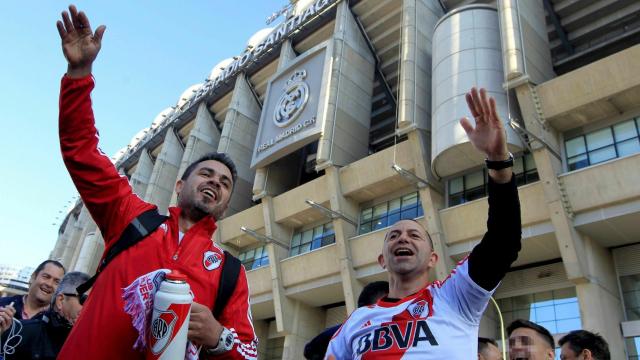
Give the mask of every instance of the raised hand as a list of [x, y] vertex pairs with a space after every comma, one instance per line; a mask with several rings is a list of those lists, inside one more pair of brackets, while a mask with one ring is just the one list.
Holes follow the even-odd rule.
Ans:
[[56, 21], [57, 28], [62, 41], [62, 45], [63, 53], [68, 62], [68, 68], [67, 75], [71, 77], [82, 77], [91, 74], [92, 64], [101, 48], [101, 43], [103, 35], [106, 29], [104, 25], [99, 26], [93, 34], [88, 18], [84, 12], [78, 12], [74, 5], [69, 5], [69, 13], [62, 11], [62, 21]]
[[0, 307], [0, 334], [1, 334], [10, 328], [12, 324], [13, 317], [15, 314], [15, 309], [13, 306], [13, 301], [11, 304], [4, 307]]
[[[463, 117], [460, 121], [460, 123], [475, 148], [484, 153], [489, 160], [495, 161], [508, 159], [510, 155], [508, 151], [506, 139], [506, 132], [501, 119], [497, 113], [495, 98], [488, 96], [484, 87], [478, 92], [475, 86], [465, 97], [471, 113], [475, 121], [475, 127], [473, 127], [467, 117]], [[490, 170], [489, 173], [493, 178], [499, 182], [505, 182], [510, 180], [511, 176], [511, 167], [500, 171]]]

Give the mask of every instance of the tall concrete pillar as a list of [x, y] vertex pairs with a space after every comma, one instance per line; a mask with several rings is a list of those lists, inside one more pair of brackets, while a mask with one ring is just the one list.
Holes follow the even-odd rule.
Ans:
[[431, 126], [431, 86], [432, 44], [433, 30], [438, 20], [444, 13], [437, 2], [420, 0], [402, 0], [401, 42], [398, 104], [398, 133], [405, 133], [414, 128], [419, 128], [430, 132]]
[[104, 242], [99, 231], [95, 229], [95, 231], [87, 233], [83, 242], [76, 262], [73, 268], [74, 271], [79, 271], [91, 274], [94, 272], [100, 257], [104, 249]]
[[[276, 328], [278, 332], [292, 333], [294, 327], [293, 320], [293, 309], [295, 302], [286, 296], [283, 283], [282, 272], [280, 265], [280, 261], [288, 257], [288, 250], [271, 243], [266, 245], [266, 249], [269, 257], [269, 265], [271, 276], [273, 297], [274, 309], [276, 321]], [[270, 237], [287, 243], [292, 238], [293, 230], [275, 222], [273, 203], [273, 197], [267, 196], [262, 199], [265, 228], [265, 234]]]
[[[255, 177], [252, 190], [253, 194], [253, 200], [256, 201], [262, 198], [268, 194], [272, 195], [276, 195], [280, 193], [282, 189], [277, 187], [287, 184], [287, 181], [278, 181], [280, 171], [275, 166], [275, 164], [271, 164], [264, 167], [256, 168]], [[280, 56], [278, 60], [278, 65], [277, 72], [278, 72], [286, 68], [292, 60], [296, 58], [296, 54], [292, 46], [291, 41], [287, 39], [283, 43], [281, 47]]]
[[264, 359], [267, 354], [267, 342], [269, 331], [269, 322], [262, 320], [253, 320], [253, 325], [255, 333], [258, 339], [259, 339], [257, 352], [258, 352], [257, 359]]
[[83, 204], [82, 207], [77, 218], [73, 223], [73, 227], [65, 246], [61, 256], [61, 262], [66, 268], [70, 268], [76, 249], [80, 244], [82, 233], [85, 227], [88, 223], [90, 217], [88, 211]]
[[[220, 132], [215, 125], [214, 119], [207, 107], [205, 102], [201, 102], [198, 108], [193, 127], [188, 136], [177, 176], [181, 177], [184, 172], [189, 165], [196, 160], [206, 154], [217, 150], [220, 138]], [[177, 195], [174, 188], [170, 203], [172, 207], [177, 203]]]
[[[434, 251], [439, 255], [439, 260], [436, 264], [435, 269], [435, 273], [429, 274], [432, 279], [443, 279], [447, 277], [452, 269], [454, 264], [449, 254], [449, 250], [446, 244], [446, 236], [443, 230], [440, 218], [439, 211], [445, 207], [445, 200], [443, 194], [443, 185], [435, 177], [431, 171], [431, 148], [430, 141], [431, 135], [429, 130], [416, 128], [408, 133], [408, 140], [411, 145], [413, 156], [414, 171], [416, 176], [427, 181], [427, 184], [416, 184], [420, 195], [420, 199], [424, 214], [424, 220], [423, 224], [427, 230], [433, 243]], [[414, 100], [421, 101], [419, 98]]]
[[[357, 299], [363, 287], [356, 277], [351, 253], [350, 240], [356, 233], [356, 225], [352, 224], [344, 219], [336, 217], [333, 221], [337, 250], [339, 258], [340, 270], [344, 296], [347, 313], [352, 313], [357, 307]], [[343, 196], [339, 173], [339, 168], [333, 166], [325, 169], [325, 176], [327, 176], [327, 182], [331, 209], [342, 214], [349, 219], [353, 221], [357, 221], [359, 213], [359, 205]]]
[[151, 203], [156, 204], [160, 213], [166, 213], [174, 190], [180, 164], [183, 154], [183, 147], [175, 132], [170, 128], [167, 132], [160, 152], [156, 160], [147, 188], [145, 196], [145, 200]]
[[375, 61], [366, 41], [362, 35], [346, 1], [338, 3], [331, 49], [332, 53], [328, 60], [332, 62], [324, 114], [324, 131], [318, 142], [318, 150], [316, 160], [316, 171], [322, 170], [332, 165], [346, 165], [368, 155], [369, 132], [371, 109], [371, 98], [373, 90]]
[[623, 319], [622, 308], [617, 285], [616, 273], [610, 251], [601, 247], [591, 239], [579, 233], [574, 227], [572, 205], [564, 194], [564, 186], [558, 176], [562, 171], [561, 160], [554, 155], [560, 154], [559, 147], [560, 142], [556, 130], [547, 125], [543, 113], [536, 104], [539, 100], [533, 84], [525, 83], [515, 88], [526, 129], [545, 142], [546, 146], [537, 141], [532, 144], [534, 158], [555, 232], [564, 266], [568, 279], [575, 284], [581, 311], [582, 327], [587, 330], [600, 332], [609, 343], [613, 358], [624, 358], [624, 347], [620, 330], [620, 323]]
[[260, 106], [254, 97], [249, 87], [244, 73], [237, 75], [231, 101], [226, 114], [222, 132], [217, 151], [226, 153], [232, 158], [236, 165], [238, 172], [234, 193], [231, 199], [227, 213], [232, 214], [243, 210], [251, 206], [252, 191], [255, 172], [250, 167], [261, 111]]
[[66, 224], [65, 224], [63, 232], [59, 234], [56, 244], [54, 248], [50, 254], [49, 259], [57, 260], [61, 260], [63, 257], [64, 251], [66, 247], [72, 236], [75, 222], [76, 218], [73, 211], [67, 215]]
[[608, 342], [612, 359], [623, 359], [625, 355], [624, 350], [625, 346], [621, 330], [620, 324], [624, 319], [623, 308], [615, 268], [611, 251], [601, 246], [589, 237], [583, 236], [589, 273], [589, 281], [576, 284], [576, 290], [579, 302], [582, 324], [583, 329], [601, 334]]
[[153, 160], [147, 149], [143, 149], [140, 154], [134, 173], [131, 175], [130, 182], [134, 193], [136, 193], [140, 198], [145, 199], [147, 187], [153, 170], [154, 166]]
[[547, 26], [543, 0], [518, 1], [514, 0], [497, 0], [500, 22], [502, 47], [506, 80], [510, 81], [518, 78], [525, 77], [535, 84], [539, 84], [554, 77], [553, 66], [549, 49], [549, 42], [547, 34]]
[[431, 171], [431, 93], [432, 43], [433, 29], [438, 20], [444, 14], [436, 2], [418, 0], [403, 0], [402, 4], [401, 45], [398, 104], [398, 134], [407, 134], [414, 155], [413, 160], [415, 176], [427, 181], [429, 185], [417, 184], [425, 217], [424, 224], [432, 239], [434, 246], [434, 250], [440, 257], [432, 277], [442, 279], [448, 275], [453, 265], [449, 255], [448, 249], [439, 216], [439, 210], [444, 208], [443, 186]]
[[283, 354], [282, 360], [291, 360], [304, 359], [303, 353], [305, 344], [323, 330], [324, 320], [325, 313], [322, 309], [311, 307], [296, 300], [295, 305], [292, 309], [293, 325], [292, 333], [285, 335]]
[[[82, 250], [85, 245], [85, 241], [87, 241], [88, 235], [97, 231], [97, 226], [90, 216], [87, 223], [84, 227], [79, 237], [79, 240], [74, 250], [74, 253], [69, 265], [69, 269], [76, 269], [77, 264]], [[93, 247], [91, 244], [89, 247]], [[89, 240], [90, 242], [93, 240]]]

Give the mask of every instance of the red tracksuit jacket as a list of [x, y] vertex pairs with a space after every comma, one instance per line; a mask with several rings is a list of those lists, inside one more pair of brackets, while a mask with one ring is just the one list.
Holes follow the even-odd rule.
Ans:
[[[207, 217], [193, 226], [178, 244], [178, 222], [179, 208], [170, 208], [168, 220], [155, 231], [142, 241], [118, 255], [101, 274], [94, 286], [78, 320], [59, 355], [59, 359], [143, 359], [145, 354], [132, 349], [137, 335], [130, 317], [123, 309], [122, 289], [133, 282], [139, 276], [161, 268], [178, 270], [187, 275], [191, 289], [195, 296], [194, 301], [212, 308], [216, 297], [222, 266], [207, 271], [204, 264], [205, 253], [213, 251], [224, 258], [223, 251], [212, 242], [212, 235], [216, 228], [215, 219]], [[108, 157], [98, 149], [98, 135], [95, 127], [90, 95], [95, 83], [91, 76], [79, 79], [72, 79], [65, 76], [61, 81], [59, 132], [62, 153], [65, 164], [88, 210], [102, 233], [107, 249], [116, 242], [127, 225], [141, 213], [154, 207], [134, 194], [126, 177], [120, 175]], [[246, 273], [242, 268], [233, 294], [218, 321], [237, 335], [233, 350], [214, 358], [225, 359], [257, 359], [257, 340], [251, 321]]]

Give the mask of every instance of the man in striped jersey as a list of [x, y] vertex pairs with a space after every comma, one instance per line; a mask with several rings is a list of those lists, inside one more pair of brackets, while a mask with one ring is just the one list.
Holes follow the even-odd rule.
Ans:
[[476, 149], [485, 154], [489, 177], [488, 189], [489, 214], [486, 232], [482, 240], [465, 259], [459, 263], [445, 280], [428, 283], [429, 271], [438, 261], [430, 236], [424, 227], [414, 220], [401, 220], [394, 224], [386, 234], [379, 264], [389, 272], [390, 293], [373, 306], [357, 309], [333, 337], [325, 359], [456, 359], [465, 360], [477, 358], [477, 339], [480, 320], [491, 295], [516, 258], [521, 246], [520, 208], [515, 180], [512, 170], [513, 158], [507, 149], [505, 128], [497, 113], [495, 100], [487, 95], [486, 90], [473, 88], [465, 97], [475, 121], [475, 128], [466, 117], [459, 121]]

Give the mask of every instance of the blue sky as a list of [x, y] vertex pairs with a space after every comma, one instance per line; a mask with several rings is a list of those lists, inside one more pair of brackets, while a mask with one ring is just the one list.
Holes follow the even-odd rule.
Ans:
[[[103, 151], [111, 156], [128, 142], [142, 128], [150, 125], [156, 115], [165, 108], [174, 105], [183, 91], [191, 85], [203, 82], [215, 64], [226, 58], [240, 54], [250, 36], [266, 26], [265, 21], [270, 14], [287, 4], [289, 0], [259, 0], [127, 1], [75, 1], [76, 6], [87, 13], [94, 29], [102, 23], [107, 26], [102, 49], [92, 69], [97, 83], [92, 98]], [[0, 1], [0, 122], [2, 137], [0, 144], [0, 197], [2, 204], [0, 211], [0, 264], [34, 266], [47, 257], [55, 244], [58, 229], [65, 212], [76, 192], [61, 159], [57, 135], [58, 98], [60, 79], [67, 69], [55, 24], [68, 4], [60, 1]]]

